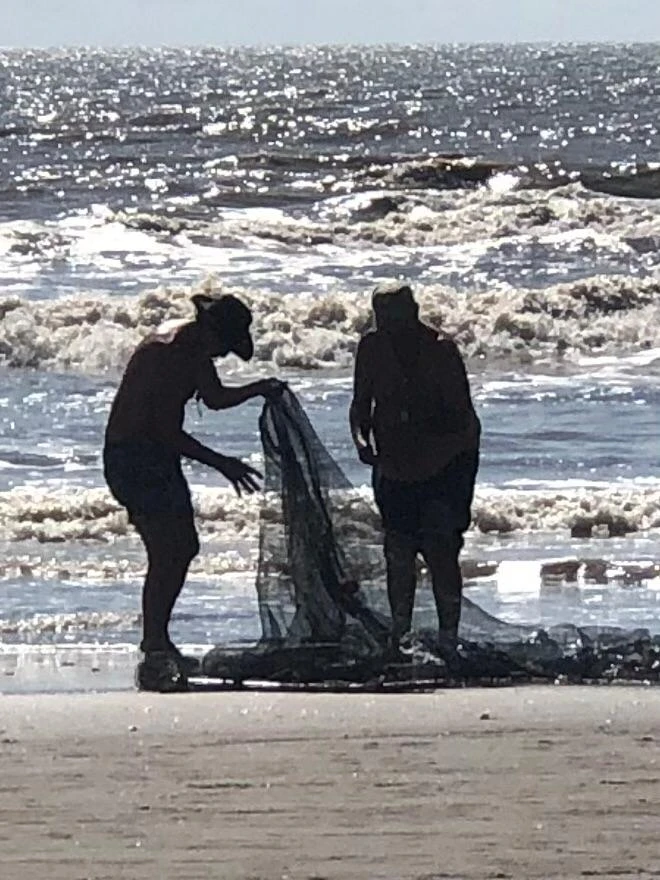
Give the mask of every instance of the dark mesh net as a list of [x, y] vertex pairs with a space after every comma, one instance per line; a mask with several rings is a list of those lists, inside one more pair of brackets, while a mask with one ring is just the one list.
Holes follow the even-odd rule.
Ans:
[[513, 625], [491, 616], [464, 596], [458, 647], [449, 651], [438, 644], [435, 602], [424, 570], [420, 565], [412, 632], [402, 646], [402, 655], [393, 663], [386, 648], [390, 625], [379, 518], [369, 497], [353, 487], [320, 440], [295, 396], [287, 390], [278, 401], [266, 403], [259, 423], [265, 460], [265, 494], [260, 520], [257, 590], [262, 629], [262, 641], [250, 648], [215, 647], [204, 659], [204, 674], [230, 682], [268, 681], [294, 685], [375, 684], [381, 686], [533, 680], [660, 680], [660, 638], [646, 631], [564, 625], [544, 630], [538, 627]]

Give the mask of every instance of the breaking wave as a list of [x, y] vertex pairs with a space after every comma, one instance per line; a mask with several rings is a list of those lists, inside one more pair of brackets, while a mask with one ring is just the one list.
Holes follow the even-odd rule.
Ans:
[[660, 197], [660, 171], [656, 165], [639, 164], [621, 168], [570, 165], [558, 160], [510, 163], [469, 155], [401, 157], [370, 164], [362, 172], [367, 179], [380, 178], [386, 184], [413, 188], [458, 189], [488, 185], [497, 177], [506, 176], [519, 187], [534, 189], [551, 189], [565, 186], [569, 182], [580, 182], [587, 190], [619, 197], [652, 199]]
[[[481, 293], [460, 294], [450, 289], [433, 284], [418, 291], [423, 319], [453, 335], [466, 356], [495, 361], [504, 358], [525, 362], [532, 358], [628, 352], [660, 346], [660, 280], [601, 275], [540, 290], [500, 288]], [[139, 340], [167, 321], [193, 317], [189, 291], [160, 288], [137, 298], [105, 295], [83, 295], [46, 302], [34, 302], [14, 295], [0, 299], [0, 358], [7, 366], [70, 369], [93, 373], [120, 370]], [[370, 299], [368, 293], [345, 292], [293, 295], [236, 290], [255, 311], [256, 363], [300, 370], [350, 367], [358, 339], [370, 323]], [[211, 279], [203, 289], [217, 289]]]
[[[203, 193], [184, 197], [176, 196], [151, 210], [113, 210], [104, 203], [95, 204], [85, 212], [56, 221], [24, 220], [0, 223], [0, 255], [11, 263], [30, 266], [33, 262], [64, 264], [107, 263], [107, 254], [139, 253], [154, 261], [203, 261], [204, 254], [213, 264], [213, 249], [231, 247], [245, 248], [247, 241], [309, 250], [324, 245], [353, 248], [374, 245], [444, 248], [477, 243], [494, 250], [504, 239], [546, 241], [551, 246], [557, 235], [565, 236], [569, 246], [571, 232], [588, 240], [593, 250], [639, 253], [651, 252], [650, 244], [660, 237], [660, 213], [656, 206], [612, 198], [604, 189], [616, 186], [616, 178], [606, 177], [599, 193], [565, 176], [557, 189], [522, 189], [515, 171], [499, 166], [480, 189], [456, 190], [413, 186], [421, 169], [432, 169], [427, 160], [421, 165], [406, 163], [379, 174], [362, 187], [338, 179], [329, 189], [322, 187], [305, 211], [289, 211], [265, 201], [228, 206], [222, 179], [233, 192], [237, 171], [233, 165], [216, 170], [216, 183]], [[131, 259], [126, 268], [135, 272], [137, 262]], [[654, 179], [660, 179], [660, 171], [653, 171]], [[639, 182], [643, 173], [630, 178]]]
[[[575, 537], [614, 536], [660, 529], [660, 488], [634, 484], [525, 491], [478, 487], [473, 507], [473, 530], [483, 534], [510, 534], [516, 532], [570, 532]], [[91, 540], [107, 543], [134, 534], [124, 514], [106, 490], [69, 487], [65, 489], [19, 487], [0, 494], [0, 524], [6, 540], [57, 543], [68, 541]], [[230, 490], [193, 487], [193, 496], [200, 529], [206, 535], [228, 539], [232, 536], [256, 541], [260, 515], [266, 525], [275, 514], [267, 499], [239, 498]], [[337, 498], [342, 541], [378, 543], [380, 539], [379, 519], [368, 489], [356, 489]]]

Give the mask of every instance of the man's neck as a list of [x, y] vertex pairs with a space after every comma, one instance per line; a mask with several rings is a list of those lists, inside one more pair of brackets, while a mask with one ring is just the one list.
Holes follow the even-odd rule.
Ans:
[[188, 321], [180, 326], [176, 331], [176, 342], [192, 354], [201, 354], [203, 351], [202, 340], [199, 326], [196, 321]]

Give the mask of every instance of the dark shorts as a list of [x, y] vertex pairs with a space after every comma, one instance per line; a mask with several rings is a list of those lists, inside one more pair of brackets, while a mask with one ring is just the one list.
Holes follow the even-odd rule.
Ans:
[[135, 518], [168, 516], [193, 521], [194, 517], [189, 487], [182, 473], [180, 457], [161, 444], [150, 441], [128, 442], [107, 444], [103, 452], [105, 478], [112, 495], [128, 512], [130, 521], [135, 523]]
[[430, 479], [418, 482], [405, 482], [388, 479], [374, 469], [374, 495], [386, 532], [392, 532], [422, 541], [426, 536], [435, 535], [462, 541], [462, 535], [471, 523], [471, 507], [478, 464], [478, 453], [466, 453], [456, 458], [444, 471]]

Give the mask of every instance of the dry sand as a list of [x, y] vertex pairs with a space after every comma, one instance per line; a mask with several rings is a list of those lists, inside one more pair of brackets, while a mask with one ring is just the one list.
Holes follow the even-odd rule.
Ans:
[[550, 687], [450, 691], [413, 695], [231, 693], [165, 696], [128, 693], [0, 697], [0, 879], [5, 880], [209, 880], [282, 880], [335, 880], [435, 880], [441, 878], [660, 878], [660, 690], [631, 687], [583, 688]]

